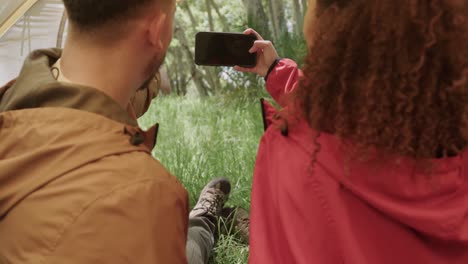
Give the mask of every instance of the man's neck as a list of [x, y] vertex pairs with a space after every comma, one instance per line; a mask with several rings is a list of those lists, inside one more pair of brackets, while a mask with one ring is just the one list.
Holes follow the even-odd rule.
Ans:
[[133, 93], [138, 87], [138, 82], [133, 75], [131, 65], [127, 62], [131, 61], [131, 54], [126, 54], [122, 52], [123, 48], [107, 48], [95, 47], [78, 42], [68, 41], [63, 51], [61, 59], [61, 67], [63, 74], [70, 82], [95, 88], [105, 93], [117, 102], [124, 108], [126, 108]]

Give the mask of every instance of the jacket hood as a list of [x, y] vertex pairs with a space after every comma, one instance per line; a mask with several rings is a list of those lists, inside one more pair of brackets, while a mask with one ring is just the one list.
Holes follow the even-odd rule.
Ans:
[[18, 78], [0, 89], [0, 112], [15, 110], [36, 108], [43, 107], [64, 107], [82, 110], [105, 116], [113, 120], [133, 126], [138, 126], [135, 118], [129, 115], [126, 109], [123, 108], [106, 94], [94, 88], [80, 85], [58, 82], [54, 77], [51, 68], [54, 63], [61, 57], [61, 49], [46, 49], [33, 51], [26, 59], [22, 69]]
[[[317, 166], [324, 166], [331, 176], [358, 198], [395, 221], [404, 225], [429, 239], [468, 244], [468, 153], [464, 152], [458, 156], [450, 158], [428, 160], [425, 169], [410, 159], [403, 158], [380, 165], [370, 162], [346, 162], [340, 141], [333, 135], [322, 133], [318, 141], [322, 148], [317, 157]], [[293, 133], [289, 136], [304, 148], [304, 142], [309, 142], [313, 132], [309, 129], [307, 124], [304, 122], [298, 125], [303, 127], [294, 131], [304, 131], [297, 133]], [[313, 155], [314, 145], [305, 148], [307, 155]], [[327, 160], [327, 164], [323, 164], [319, 160]]]
[[0, 136], [1, 140], [0, 149], [0, 219], [18, 203], [36, 190], [67, 173], [88, 164], [109, 156], [126, 154], [132, 152], [142, 152], [151, 153], [145, 145], [131, 145], [132, 133], [136, 133], [136, 128], [126, 126], [102, 116], [88, 112], [65, 108], [39, 108], [4, 112], [0, 114]]

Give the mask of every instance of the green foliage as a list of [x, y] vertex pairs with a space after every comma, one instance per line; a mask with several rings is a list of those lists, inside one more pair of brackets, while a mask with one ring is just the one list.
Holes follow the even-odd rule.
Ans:
[[[223, 94], [234, 90], [245, 89], [250, 91], [259, 87], [263, 87], [261, 77], [242, 73], [238, 73], [227, 67], [202, 67], [194, 65], [195, 45], [195, 36], [198, 31], [216, 31], [243, 32], [246, 28], [251, 27], [255, 29], [266, 39], [272, 40], [280, 56], [290, 58], [301, 63], [306, 53], [306, 49], [301, 30], [302, 17], [298, 18], [294, 16], [292, 1], [280, 0], [263, 1], [259, 0], [237, 0], [232, 1], [214, 0], [185, 0], [180, 3], [176, 14], [174, 38], [166, 59], [166, 64], [172, 87], [176, 94], [183, 95], [193, 93], [201, 95], [212, 95]], [[294, 0], [301, 6], [304, 1]], [[301, 16], [304, 11], [299, 10]], [[272, 33], [277, 31], [277, 35]]]
[[[199, 193], [206, 183], [216, 176], [225, 176], [231, 179], [233, 189], [227, 206], [240, 206], [250, 210], [250, 196], [254, 163], [259, 141], [263, 131], [259, 98], [268, 96], [264, 89], [264, 79], [252, 74], [239, 73], [228, 67], [195, 67], [194, 60], [195, 33], [202, 31], [242, 32], [249, 27], [255, 28], [265, 39], [272, 40], [280, 56], [290, 58], [301, 64], [306, 53], [306, 47], [299, 25], [303, 19], [297, 16], [305, 11], [296, 8], [293, 13], [293, 2], [284, 0], [237, 0], [232, 1], [214, 0], [185, 0], [179, 4], [175, 19], [174, 38], [166, 58], [166, 65], [173, 89], [177, 95], [185, 95], [184, 97], [170, 96], [157, 99], [150, 110], [140, 121], [143, 126], [159, 122], [161, 126], [157, 146], [153, 152], [154, 156], [175, 175], [181, 180], [189, 193], [192, 206], [196, 203]], [[247, 263], [249, 252], [248, 246], [243, 245], [233, 236], [221, 236], [210, 263], [228, 264]], [[305, 7], [306, 0], [293, 0], [296, 7]], [[197, 95], [213, 95], [210, 97]], [[277, 22], [272, 22], [280, 16]]]
[[234, 187], [230, 200], [232, 204], [249, 208], [250, 187], [254, 163], [259, 140], [263, 132], [259, 100], [246, 95], [237, 100], [233, 97], [218, 96], [206, 98], [192, 97], [176, 97], [172, 96], [158, 98], [148, 112], [140, 121], [143, 127], [156, 122], [160, 122], [160, 131], [157, 145], [152, 154], [186, 185], [190, 194], [192, 205], [196, 200], [199, 192], [210, 179], [217, 176], [226, 176], [231, 179]]
[[217, 246], [214, 251], [214, 255], [212, 257], [211, 264], [246, 264], [248, 261], [249, 252], [249, 248], [243, 244], [240, 243], [235, 237], [231, 236], [221, 236], [218, 242]]
[[[240, 206], [250, 211], [250, 196], [254, 163], [260, 138], [263, 133], [263, 126], [259, 99], [251, 95], [238, 92], [236, 97], [232, 94], [228, 96], [218, 96], [206, 98], [194, 97], [179, 97], [173, 96], [157, 98], [145, 116], [139, 120], [143, 128], [157, 122], [161, 123], [157, 146], [152, 153], [170, 172], [181, 180], [189, 193], [190, 201], [192, 207], [196, 202], [201, 189], [213, 178], [219, 176], [227, 176], [231, 181], [233, 189], [227, 206]], [[248, 247], [239, 243], [234, 236], [222, 236], [214, 252], [212, 263], [228, 264], [235, 263], [247, 263], [248, 253]]]
[[278, 42], [275, 43], [276, 49], [277, 47], [278, 54], [284, 58], [289, 58], [295, 61], [300, 65], [301, 65], [307, 53], [307, 47], [302, 35], [299, 36], [294, 34], [283, 34], [280, 38]]

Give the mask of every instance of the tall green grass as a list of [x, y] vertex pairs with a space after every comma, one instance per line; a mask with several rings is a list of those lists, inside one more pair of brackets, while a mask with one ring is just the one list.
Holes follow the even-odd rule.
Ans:
[[[259, 100], [254, 96], [230, 96], [204, 98], [192, 97], [162, 97], [155, 100], [151, 108], [145, 116], [141, 118], [140, 124], [144, 127], [157, 122], [160, 123], [158, 142], [153, 154], [170, 172], [181, 180], [189, 193], [191, 206], [195, 205], [201, 190], [212, 178], [220, 176], [228, 177], [231, 181], [232, 190], [228, 205], [242, 207], [250, 211], [250, 195], [254, 163], [259, 141], [263, 132], [263, 126]], [[232, 236], [221, 236], [215, 249], [211, 263], [229, 264], [242, 263], [247, 263], [248, 255], [248, 247], [241, 244]]]

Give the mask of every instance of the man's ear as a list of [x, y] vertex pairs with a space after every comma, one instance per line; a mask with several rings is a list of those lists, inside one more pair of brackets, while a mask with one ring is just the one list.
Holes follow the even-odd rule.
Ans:
[[167, 16], [167, 14], [163, 12], [159, 12], [158, 15], [155, 16], [151, 19], [149, 27], [148, 32], [149, 43], [157, 49], [159, 50], [163, 50], [164, 46], [163, 41], [162, 34], [164, 34], [164, 27], [166, 22]]

